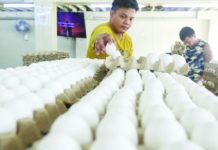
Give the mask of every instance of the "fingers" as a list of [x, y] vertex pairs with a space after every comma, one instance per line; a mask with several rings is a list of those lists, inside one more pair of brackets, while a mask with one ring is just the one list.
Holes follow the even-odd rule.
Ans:
[[95, 49], [96, 55], [100, 55], [100, 54], [105, 52], [105, 48], [104, 41], [101, 39], [97, 40], [96, 39], [95, 45]]
[[115, 41], [111, 35], [104, 33], [106, 34], [101, 34], [96, 37], [96, 40], [94, 46], [96, 55], [99, 55], [105, 53], [105, 51], [107, 43], [115, 43]]

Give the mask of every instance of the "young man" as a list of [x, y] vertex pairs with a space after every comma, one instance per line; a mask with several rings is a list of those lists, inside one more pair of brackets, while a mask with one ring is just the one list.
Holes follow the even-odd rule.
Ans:
[[133, 47], [131, 38], [126, 32], [131, 26], [136, 13], [139, 8], [136, 0], [114, 0], [112, 4], [112, 6], [110, 14], [110, 18], [109, 22], [100, 25], [95, 28], [91, 35], [91, 36], [87, 52], [87, 57], [92, 58], [106, 59], [107, 55], [105, 52], [105, 48], [107, 44], [113, 42], [116, 46], [116, 47], [121, 53], [124, 57], [128, 57], [132, 55]]
[[186, 60], [190, 67], [190, 70], [187, 76], [196, 82], [200, 82], [203, 78], [202, 78], [205, 62], [209, 62], [212, 58], [212, 52], [209, 45], [206, 42], [199, 39], [195, 36], [195, 31], [190, 27], [183, 27], [180, 32], [180, 38], [187, 47], [185, 53], [184, 51], [184, 56]]

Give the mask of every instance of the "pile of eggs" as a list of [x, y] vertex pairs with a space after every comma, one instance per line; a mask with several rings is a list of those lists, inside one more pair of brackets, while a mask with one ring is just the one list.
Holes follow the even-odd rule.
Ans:
[[73, 59], [69, 58], [71, 59], [66, 59], [53, 61], [36, 63], [29, 66], [25, 66], [13, 68], [0, 69], [0, 129], [0, 135], [6, 133], [17, 133], [17, 122], [22, 119], [28, 118], [33, 119], [34, 111], [37, 110], [44, 109], [47, 104], [53, 104], [57, 102], [55, 97], [69, 87], [82, 79], [89, 77], [93, 77], [95, 73], [98, 69], [104, 62], [100, 60], [82, 59]]
[[[114, 68], [94, 89], [86, 94], [76, 103], [69, 108], [67, 112], [58, 117], [53, 123], [48, 133], [42, 138], [33, 144], [30, 150], [114, 150], [135, 150], [139, 149], [150, 150], [218, 150], [218, 145], [216, 141], [218, 138], [218, 98], [206, 89], [183, 76], [176, 73], [151, 72], [147, 70], [130, 69], [125, 71], [121, 68]], [[57, 67], [47, 67], [51, 70], [58, 70], [57, 77], [52, 73], [47, 72], [48, 78], [43, 75], [41, 81], [37, 72], [45, 73], [43, 68], [33, 66], [39, 70], [31, 75], [41, 82], [33, 82], [31, 89], [31, 84], [11, 78], [14, 83], [8, 83], [0, 86], [0, 90], [12, 94], [8, 100], [6, 95], [2, 95], [0, 114], [0, 121], [4, 120], [4, 124], [0, 126], [0, 133], [3, 131], [15, 131], [15, 120], [26, 116], [31, 117], [32, 110], [41, 108], [47, 103], [51, 102], [54, 95], [62, 93], [64, 89], [70, 87], [68, 80], [72, 83], [87, 76], [93, 76], [95, 72], [102, 63], [98, 61], [83, 60], [64, 60], [67, 62], [65, 66]], [[22, 108], [28, 111], [14, 114], [15, 110], [22, 110]], [[74, 68], [67, 67], [71, 62], [75, 62]], [[20, 88], [10, 88], [18, 84]], [[11, 105], [7, 104], [8, 101], [14, 102]], [[66, 68], [73, 69], [67, 72]], [[20, 93], [19, 100], [16, 95]], [[10, 89], [16, 89], [16, 93]], [[62, 72], [61, 67], [66, 69]], [[48, 95], [42, 97], [46, 92]], [[41, 100], [44, 98], [48, 99], [45, 101]], [[48, 82], [52, 80], [56, 82]]]
[[138, 59], [132, 56], [127, 59], [125, 57], [121, 56], [113, 55], [108, 55], [110, 56], [106, 58], [105, 65], [108, 69], [112, 70], [118, 67], [122, 68], [124, 70], [138, 69], [145, 70], [152, 70], [162, 72], [168, 72], [166, 73], [176, 72], [183, 75], [188, 73], [189, 69], [189, 65], [188, 65], [183, 57], [177, 54], [170, 55], [168, 54], [164, 54], [150, 53], [146, 56], [142, 56]]

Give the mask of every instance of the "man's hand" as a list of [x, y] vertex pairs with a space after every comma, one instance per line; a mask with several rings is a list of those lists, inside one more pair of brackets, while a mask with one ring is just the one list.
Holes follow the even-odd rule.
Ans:
[[110, 34], [105, 33], [103, 34], [99, 34], [96, 38], [96, 40], [94, 46], [95, 51], [96, 55], [100, 55], [101, 53], [105, 53], [107, 43], [112, 43], [112, 42], [114, 43], [115, 42], [113, 38]]

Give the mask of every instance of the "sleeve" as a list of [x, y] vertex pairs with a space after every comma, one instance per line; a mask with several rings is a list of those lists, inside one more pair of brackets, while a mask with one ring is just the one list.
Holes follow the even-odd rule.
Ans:
[[110, 28], [106, 25], [102, 26], [101, 25], [97, 27], [96, 27], [92, 33], [90, 38], [87, 52], [87, 57], [92, 58], [96, 58], [97, 56], [95, 54], [94, 48], [94, 44], [96, 40], [96, 37], [100, 34], [102, 34], [107, 33], [112, 35], [112, 32]]
[[212, 51], [209, 45], [210, 44], [206, 44], [204, 47], [204, 54], [205, 60], [206, 62], [210, 62], [211, 61], [213, 56]]

